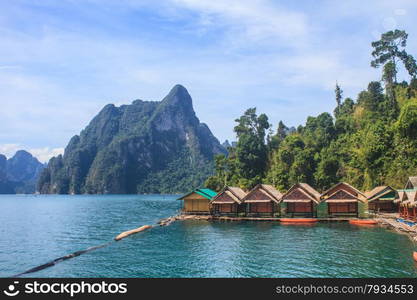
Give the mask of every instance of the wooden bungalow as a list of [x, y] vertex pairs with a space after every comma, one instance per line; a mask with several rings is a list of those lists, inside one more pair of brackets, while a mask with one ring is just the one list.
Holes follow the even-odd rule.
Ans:
[[366, 194], [368, 202], [368, 207], [369, 211], [376, 212], [388, 212], [390, 213], [398, 211], [398, 204], [396, 201], [399, 197], [398, 192], [389, 186], [378, 186], [371, 191]]
[[405, 192], [403, 191], [399, 191], [399, 193], [401, 200], [399, 204], [399, 216], [402, 218], [406, 218], [407, 214], [407, 205], [403, 202], [407, 201], [407, 197]]
[[260, 217], [265, 216], [270, 217], [279, 214], [279, 202], [282, 196], [282, 194], [271, 185], [261, 184], [257, 184], [242, 200], [246, 207], [246, 215], [253, 217]]
[[403, 193], [403, 197], [401, 202], [400, 203], [400, 217], [404, 218], [405, 219], [413, 221], [417, 221], [417, 189], [413, 189], [415, 190], [404, 190], [399, 193]]
[[210, 202], [217, 193], [213, 190], [204, 188], [205, 189], [197, 189], [179, 198], [178, 200], [183, 200], [184, 202], [182, 211], [186, 214], [210, 214]]
[[305, 183], [297, 183], [290, 188], [281, 198], [280, 202], [281, 208], [281, 216], [286, 217], [317, 217], [316, 208], [320, 201], [320, 193], [313, 188], [309, 185]]
[[407, 182], [405, 186], [405, 189], [417, 189], [417, 176], [413, 176], [415, 177], [409, 177]]
[[227, 186], [214, 197], [211, 202], [211, 211], [213, 215], [234, 216], [238, 216], [240, 213], [245, 214], [245, 206], [241, 200], [247, 195], [243, 190], [237, 187], [231, 187]]
[[365, 195], [357, 189], [345, 182], [342, 182], [335, 185], [326, 191], [321, 195], [321, 204], [319, 209], [320, 213], [319, 212], [320, 217], [325, 217], [327, 214], [327, 217], [366, 217], [367, 211], [367, 200]]

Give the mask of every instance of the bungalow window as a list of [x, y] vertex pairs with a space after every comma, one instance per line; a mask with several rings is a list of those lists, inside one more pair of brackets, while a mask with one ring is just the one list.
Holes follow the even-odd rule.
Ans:
[[232, 204], [223, 204], [221, 205], [220, 206], [220, 211], [224, 213], [228, 213], [235, 212], [234, 207], [234, 205]]
[[355, 203], [331, 203], [329, 206], [329, 212], [332, 213], [356, 213], [357, 211], [357, 204]]
[[288, 213], [297, 213], [312, 212], [312, 206], [311, 202], [288, 202], [287, 205], [288, 205], [287, 208]]
[[255, 213], [262, 213], [271, 212], [272, 208], [272, 204], [270, 203], [253, 203], [251, 204], [250, 205], [250, 212]]
[[389, 210], [393, 209], [393, 202], [391, 201], [385, 201], [387, 202], [383, 202], [379, 203], [379, 209], [382, 210]]

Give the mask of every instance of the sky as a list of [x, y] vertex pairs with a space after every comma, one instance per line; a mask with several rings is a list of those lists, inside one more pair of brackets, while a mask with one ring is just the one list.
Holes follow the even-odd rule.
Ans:
[[288, 127], [304, 124], [307, 117], [334, 110], [334, 89], [336, 81], [341, 85], [345, 96], [355, 99], [359, 91], [365, 89], [369, 81], [380, 80], [381, 71], [370, 67], [371, 55], [371, 42], [378, 39], [382, 33], [396, 28], [405, 30], [409, 35], [407, 51], [417, 56], [417, 0], [336, 1], [326, 0], [271, 1], [267, 0], [168, 0], [164, 1], [140, 0], [0, 0], [0, 152], [10, 158], [18, 148], [28, 150], [43, 162], [63, 152], [70, 138], [79, 133], [106, 103], [127, 104], [136, 99], [160, 101], [176, 83], [184, 85], [192, 96], [194, 108], [201, 122], [205, 122], [220, 141], [236, 139], [233, 132], [234, 122], [247, 108], [256, 107], [259, 113], [266, 113], [274, 130], [281, 119]]

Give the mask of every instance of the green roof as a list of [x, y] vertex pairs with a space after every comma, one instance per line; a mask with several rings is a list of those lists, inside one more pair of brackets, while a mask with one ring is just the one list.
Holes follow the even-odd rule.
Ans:
[[397, 191], [405, 192], [409, 192], [417, 190], [417, 188], [412, 188], [414, 189], [398, 189]]
[[217, 195], [218, 194], [214, 191], [210, 189], [206, 188], [202, 189], [197, 189], [196, 192], [197, 193], [203, 196], [208, 196], [209, 198], [210, 199]]
[[182, 196], [183, 197], [178, 198], [178, 200], [182, 200], [185, 197], [193, 193], [196, 193], [210, 200], [215, 196], [218, 194], [216, 192], [212, 190], [207, 188], [202, 188], [204, 189], [196, 189], [193, 191]]

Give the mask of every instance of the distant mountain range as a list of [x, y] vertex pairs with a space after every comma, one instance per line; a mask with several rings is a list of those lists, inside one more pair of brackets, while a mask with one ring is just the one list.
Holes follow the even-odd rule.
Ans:
[[118, 107], [112, 104], [106, 105], [81, 133], [72, 138], [66, 148], [64, 154], [51, 159], [39, 178], [38, 188], [41, 193], [75, 194], [86, 193], [168, 193], [183, 192], [201, 186], [206, 178], [213, 173], [213, 157], [217, 154], [226, 153], [226, 150], [213, 135], [207, 125], [199, 121], [194, 112], [191, 97], [183, 86], [177, 84], [161, 102], [136, 100], [131, 104]]
[[41, 172], [45, 165], [41, 163], [27, 151], [23, 150], [18, 150], [14, 156], [8, 159], [4, 155], [0, 154], [0, 194], [30, 193], [34, 193], [36, 188], [36, 183]]

